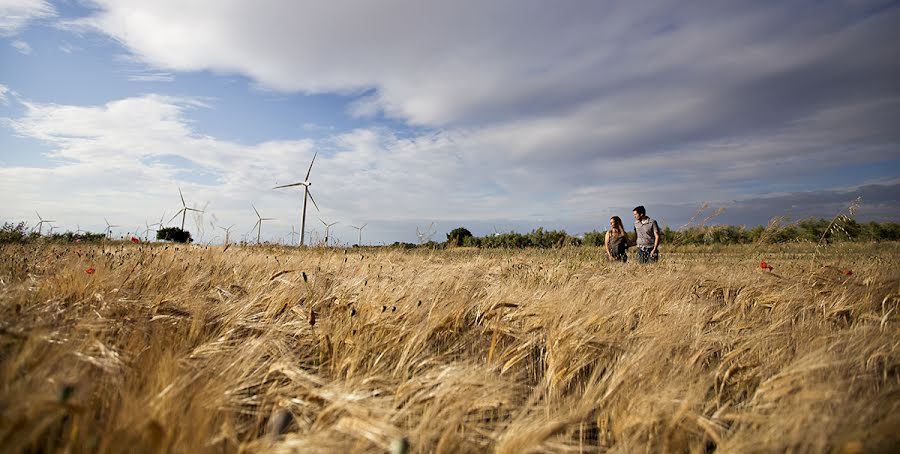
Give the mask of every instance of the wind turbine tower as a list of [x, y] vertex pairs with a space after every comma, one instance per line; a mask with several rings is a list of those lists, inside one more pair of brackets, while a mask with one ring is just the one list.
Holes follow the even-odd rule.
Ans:
[[304, 181], [275, 187], [273, 189], [285, 188], [289, 187], [302, 186], [304, 187], [304, 194], [301, 221], [301, 229], [300, 236], [301, 234], [300, 244], [301, 246], [305, 245], [305, 222], [307, 203], [307, 199], [311, 200], [317, 211], [320, 211], [309, 189], [311, 185], [309, 179], [312, 167], [314, 163], [317, 153], [316, 153], [311, 161], [309, 168]]

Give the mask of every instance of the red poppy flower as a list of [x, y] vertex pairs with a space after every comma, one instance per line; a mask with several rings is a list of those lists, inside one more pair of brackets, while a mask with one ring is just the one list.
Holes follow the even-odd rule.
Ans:
[[84, 271], [88, 274], [93, 274], [95, 271], [96, 270], [92, 267], [89, 267]]
[[851, 276], [853, 274], [851, 270], [848, 269], [840, 271], [843, 272], [841, 273], [847, 276]]
[[132, 237], [131, 240], [132, 243], [140, 243], [140, 240], [138, 238], [134, 237]]
[[767, 269], [768, 267], [767, 263], [764, 260], [760, 265], [761, 269]]

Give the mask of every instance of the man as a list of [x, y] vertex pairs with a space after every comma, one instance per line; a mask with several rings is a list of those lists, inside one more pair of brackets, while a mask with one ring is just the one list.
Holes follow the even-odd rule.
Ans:
[[638, 206], [633, 209], [633, 214], [635, 221], [634, 225], [636, 237], [635, 243], [637, 247], [637, 259], [638, 263], [650, 263], [658, 261], [658, 248], [660, 240], [660, 231], [657, 222], [647, 216], [644, 206]]

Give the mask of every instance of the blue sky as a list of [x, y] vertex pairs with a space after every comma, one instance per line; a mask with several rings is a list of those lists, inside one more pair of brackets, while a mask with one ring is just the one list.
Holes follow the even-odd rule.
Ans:
[[887, 1], [763, 2], [485, 2], [343, 1], [321, 2], [0, 0], [0, 220], [37, 222], [35, 209], [64, 229], [103, 230], [105, 217], [125, 231], [174, 215], [180, 207], [179, 186], [190, 205], [206, 210], [186, 224], [203, 241], [222, 241], [221, 226], [235, 225], [231, 237], [255, 236], [252, 204], [273, 221], [264, 224], [262, 237], [276, 241], [299, 229], [300, 192], [271, 187], [301, 180], [315, 152], [312, 190], [321, 211], [310, 208], [306, 225], [314, 239], [325, 233], [318, 218], [334, 223], [331, 238], [353, 244], [358, 232], [349, 226], [367, 223], [362, 242], [416, 241], [416, 231], [434, 222], [437, 240], [455, 226], [467, 226], [477, 234], [542, 227], [578, 233], [606, 227], [608, 215], [629, 216], [632, 207], [643, 203], [651, 216], [675, 228], [685, 223], [701, 203], [726, 209], [717, 222], [762, 225], [774, 216], [831, 217], [862, 194], [861, 219], [900, 220], [900, 127], [900, 7]]

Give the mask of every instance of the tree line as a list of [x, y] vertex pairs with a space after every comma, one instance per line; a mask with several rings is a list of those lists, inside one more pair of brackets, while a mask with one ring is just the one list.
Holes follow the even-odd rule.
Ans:
[[[661, 230], [661, 243], [671, 245], [720, 245], [766, 243], [857, 241], [862, 242], [900, 241], [900, 222], [871, 222], [859, 223], [850, 218], [841, 217], [832, 220], [820, 219], [808, 219], [786, 224], [777, 219], [766, 226], [751, 227], [727, 225], [694, 226], [674, 230], [666, 225]], [[506, 248], [547, 248], [584, 245], [604, 246], [605, 231], [590, 231], [580, 237], [569, 234], [564, 230], [546, 230], [539, 228], [527, 233], [507, 232], [478, 237], [463, 227], [448, 232], [445, 245], [453, 247]], [[633, 232], [628, 235], [633, 239]]]
[[[749, 228], [745, 226], [719, 225], [683, 227], [676, 231], [665, 225], [661, 231], [663, 245], [717, 245], [767, 243], [856, 241], [865, 242], [900, 241], [900, 222], [871, 222], [859, 223], [845, 215], [831, 220], [821, 219], [807, 219], [792, 223], [784, 223], [777, 219], [768, 225]], [[569, 246], [604, 246], [605, 231], [591, 231], [579, 236], [572, 235], [563, 230], [546, 230], [540, 227], [527, 233], [510, 232], [493, 234], [481, 237], [475, 236], [466, 228], [460, 227], [449, 232], [444, 243], [431, 241], [421, 244], [403, 243], [397, 242], [391, 246], [414, 247], [540, 248], [555, 248]], [[109, 240], [104, 234], [91, 232], [42, 234], [28, 230], [26, 223], [6, 223], [0, 229], [0, 244], [21, 243], [44, 241], [63, 243], [100, 242]], [[181, 242], [191, 242], [190, 233], [177, 228], [168, 228], [157, 231], [157, 239]]]

